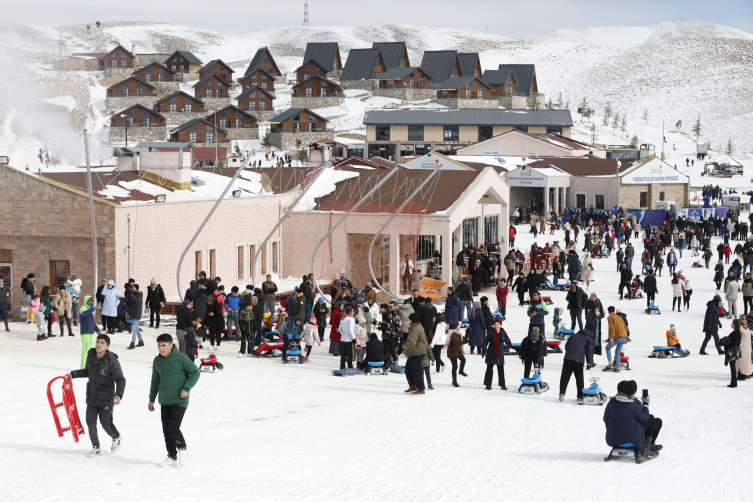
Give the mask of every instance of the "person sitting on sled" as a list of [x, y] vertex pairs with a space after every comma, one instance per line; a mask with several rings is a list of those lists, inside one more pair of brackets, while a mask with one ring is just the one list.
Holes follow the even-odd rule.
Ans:
[[681, 347], [679, 339], [676, 333], [676, 328], [674, 324], [670, 324], [670, 330], [666, 332], [667, 346], [674, 347], [679, 351]]
[[606, 441], [609, 446], [616, 447], [626, 444], [634, 444], [640, 454], [648, 459], [654, 458], [662, 446], [655, 443], [662, 426], [662, 421], [649, 414], [649, 404], [651, 399], [647, 396], [639, 401], [635, 395], [638, 389], [636, 381], [621, 381], [617, 386], [618, 394], [608, 402], [603, 417], [606, 428]]
[[643, 282], [638, 273], [634, 278], [631, 284], [632, 293], [632, 297], [642, 296], [643, 290]]

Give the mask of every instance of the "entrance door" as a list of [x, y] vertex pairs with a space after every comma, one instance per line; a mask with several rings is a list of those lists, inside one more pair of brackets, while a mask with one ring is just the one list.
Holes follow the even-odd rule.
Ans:
[[15, 290], [13, 286], [12, 268], [12, 264], [8, 263], [0, 263], [0, 277], [2, 277], [5, 283], [8, 287], [11, 293], [7, 300], [8, 308], [8, 312], [9, 316], [12, 316], [11, 312], [12, 308], [12, 291]]
[[581, 208], [585, 207], [586, 203], [586, 195], [584, 194], [576, 194], [576, 207]]

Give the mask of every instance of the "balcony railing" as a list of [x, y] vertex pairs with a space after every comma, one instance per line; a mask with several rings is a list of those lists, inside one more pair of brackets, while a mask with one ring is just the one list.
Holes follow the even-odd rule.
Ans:
[[436, 98], [431, 98], [431, 101], [434, 101], [442, 99], [457, 99], [480, 100], [478, 99], [488, 100], [492, 99], [490, 95], [483, 96], [479, 96], [476, 94], [467, 95], [465, 94], [449, 93], [445, 93], [439, 94], [439, 90]]
[[112, 90], [108, 90], [106, 93], [107, 98], [108, 97], [155, 97], [156, 99], [156, 94], [152, 95], [148, 94], [145, 92], [140, 95], [137, 93], [131, 93], [129, 92], [127, 96], [123, 96], [121, 92], [113, 92]]
[[412, 86], [402, 83], [398, 83], [400, 84], [380, 84], [379, 89], [429, 89], [428, 87], [422, 86]]
[[[145, 125], [142, 123], [132, 123], [127, 126], [129, 129], [132, 128], [153, 128], [166, 127], [166, 124], [153, 124], [151, 123], [147, 125]], [[112, 127], [119, 128], [124, 128], [126, 127], [125, 123], [121, 123], [123, 124], [117, 124], [112, 126]]]
[[309, 95], [304, 94], [306, 93], [294, 92], [292, 97], [307, 97], [311, 98], [324, 97], [344, 97], [344, 94], [341, 94], [336, 92], [321, 94], [321, 93]]
[[334, 129], [330, 127], [318, 128], [311, 129], [305, 128], [301, 128], [303, 129], [297, 131], [291, 130], [287, 130], [280, 128], [271, 127], [270, 133], [304, 133], [315, 132], [319, 133], [328, 132], [334, 132]]

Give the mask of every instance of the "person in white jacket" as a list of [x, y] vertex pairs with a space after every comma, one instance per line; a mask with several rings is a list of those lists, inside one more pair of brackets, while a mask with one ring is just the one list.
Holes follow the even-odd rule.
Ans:
[[341, 336], [340, 343], [340, 354], [341, 358], [340, 363], [340, 370], [344, 370], [346, 362], [349, 369], [353, 369], [353, 361], [355, 357], [355, 343], [356, 339], [355, 328], [355, 320], [353, 316], [353, 309], [351, 306], [347, 306], [344, 311], [345, 317], [340, 322], [338, 329]]
[[304, 326], [303, 331], [303, 338], [306, 345], [306, 352], [305, 361], [306, 363], [310, 362], [309, 358], [314, 342], [321, 346], [321, 340], [319, 336], [318, 327], [316, 317], [312, 316], [309, 322]]
[[683, 283], [678, 277], [676, 273], [675, 273], [671, 282], [672, 289], [673, 295], [673, 301], [672, 308], [674, 312], [675, 304], [677, 304], [677, 308], [680, 313], [682, 305], [683, 289]]
[[355, 326], [356, 348], [357, 360], [358, 364], [362, 362], [365, 356], [365, 346], [368, 341], [369, 337], [369, 333], [366, 328], [366, 319], [363, 315], [359, 315], [356, 319], [357, 323]]
[[438, 312], [435, 316], [435, 321], [431, 330], [432, 336], [431, 340], [432, 352], [436, 362], [436, 372], [439, 373], [443, 371], [445, 367], [445, 363], [441, 360], [441, 352], [447, 343], [447, 325], [442, 314]]

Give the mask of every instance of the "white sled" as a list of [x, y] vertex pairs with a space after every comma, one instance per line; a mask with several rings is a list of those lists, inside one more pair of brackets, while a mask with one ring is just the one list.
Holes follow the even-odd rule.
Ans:
[[522, 394], [531, 395], [536, 395], [541, 394], [549, 390], [549, 385], [543, 382], [539, 373], [537, 373], [531, 378], [525, 378], [521, 379], [522, 383], [519, 388], [518, 393]]
[[376, 362], [368, 361], [368, 365], [365, 369], [365, 374], [370, 375], [385, 375], [389, 374], [385, 371], [384, 362]]
[[637, 464], [640, 464], [658, 457], [659, 452], [656, 452], [654, 457], [645, 457], [641, 455], [638, 448], [631, 443], [612, 448], [608, 456], [603, 460], [606, 462], [614, 460], [633, 461]]

